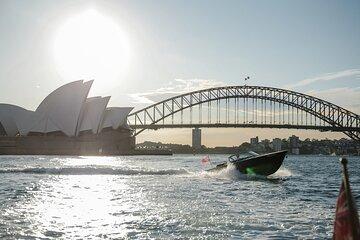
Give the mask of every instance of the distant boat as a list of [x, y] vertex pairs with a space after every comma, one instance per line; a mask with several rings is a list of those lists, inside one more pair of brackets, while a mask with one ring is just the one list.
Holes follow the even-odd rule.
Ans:
[[207, 171], [218, 171], [223, 169], [227, 167], [229, 163], [234, 164], [237, 170], [244, 174], [252, 174], [268, 176], [276, 172], [281, 166], [284, 159], [286, 155], [287, 151], [279, 151], [271, 153], [260, 155], [251, 151], [248, 156], [242, 157], [238, 155], [231, 155], [228, 162], [226, 162], [219, 164], [214, 168]]

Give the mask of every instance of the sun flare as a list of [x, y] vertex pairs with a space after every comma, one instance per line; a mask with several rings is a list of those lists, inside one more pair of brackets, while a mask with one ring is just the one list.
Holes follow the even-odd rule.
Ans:
[[95, 10], [89, 10], [81, 14], [73, 17], [66, 21], [58, 30], [55, 36], [54, 47], [54, 53], [55, 63], [60, 74], [67, 79], [95, 79], [104, 86], [115, 81], [119, 81], [120, 76], [125, 73], [129, 63], [130, 57], [130, 53], [129, 42], [126, 33], [112, 20], [100, 14]]

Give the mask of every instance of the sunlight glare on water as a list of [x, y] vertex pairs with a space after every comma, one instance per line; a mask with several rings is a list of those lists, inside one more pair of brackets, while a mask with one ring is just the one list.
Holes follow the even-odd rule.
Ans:
[[[104, 238], [115, 239], [128, 238], [132, 239], [147, 238], [174, 239], [179, 238], [231, 239], [278, 238], [322, 239], [331, 238], [336, 199], [338, 194], [341, 178], [341, 168], [337, 157], [299, 156], [289, 156], [279, 171], [268, 178], [242, 175], [231, 164], [225, 169], [216, 173], [205, 172], [200, 165], [201, 156], [185, 155], [168, 156], [70, 157], [0, 156], [0, 238], [10, 239], [29, 238], [64, 239]], [[349, 158], [349, 169], [354, 197], [359, 204], [360, 183], [359, 158]], [[212, 162], [217, 163], [224, 161], [226, 155], [212, 155]]]

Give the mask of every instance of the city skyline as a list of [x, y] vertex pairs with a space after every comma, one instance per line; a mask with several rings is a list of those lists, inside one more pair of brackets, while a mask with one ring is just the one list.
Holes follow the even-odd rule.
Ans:
[[239, 153], [244, 154], [250, 151], [258, 153], [267, 153], [277, 151], [287, 150], [289, 155], [309, 155], [313, 154], [318, 155], [351, 155], [358, 156], [360, 155], [360, 151], [359, 147], [355, 141], [344, 138], [336, 140], [324, 139], [321, 140], [317, 139], [301, 139], [297, 136], [293, 135], [286, 138], [262, 139], [257, 136], [252, 137], [247, 141], [235, 146], [221, 146], [209, 147], [202, 144], [200, 148], [197, 143], [192, 142], [192, 145], [160, 142], [147, 141], [137, 144], [137, 147], [141, 149], [166, 149], [171, 151], [176, 154], [228, 154]]
[[[334, 1], [306, 1], [291, 3], [285, 1], [257, 4], [251, 1], [229, 1], [225, 4], [208, 7], [205, 1], [199, 1], [189, 6], [181, 2], [123, 1], [65, 1], [58, 3], [43, 1], [24, 3], [20, 1], [1, 1], [0, 6], [1, 63], [0, 68], [0, 101], [21, 105], [32, 111], [45, 96], [59, 85], [80, 79], [88, 80], [95, 78], [92, 95], [111, 95], [110, 106], [133, 106], [138, 109], [164, 98], [188, 91], [222, 85], [243, 85], [245, 76], [251, 76], [246, 84], [271, 86], [291, 89], [318, 97], [336, 104], [360, 114], [360, 50], [357, 44], [360, 40], [360, 18], [357, 11], [360, 6], [358, 1], [350, 1], [344, 4]], [[74, 72], [67, 62], [72, 63], [64, 52], [73, 50], [77, 45], [66, 45], [70, 33], [83, 40], [89, 39], [87, 47], [98, 47], [92, 56], [97, 56], [103, 49], [109, 61], [119, 61], [120, 72], [104, 73], [104, 69], [90, 69], [96, 61], [80, 65], [84, 72]], [[257, 129], [202, 129], [204, 143], [210, 146], [221, 145], [230, 146], [250, 138]], [[183, 143], [191, 143], [191, 129], [185, 130], [173, 130], [147, 131], [138, 136], [138, 142], [148, 139], [163, 139]], [[317, 131], [306, 131], [267, 129], [262, 131], [259, 137], [266, 138], [298, 135], [302, 138], [342, 138], [343, 133], [321, 133]], [[76, 35], [86, 21], [97, 22], [93, 27], [101, 31], [103, 24], [114, 27], [103, 34], [112, 34], [115, 29], [121, 44], [108, 43], [114, 48], [104, 48], [101, 38], [94, 38], [89, 28], [82, 34]], [[111, 55], [112, 49], [117, 54]]]

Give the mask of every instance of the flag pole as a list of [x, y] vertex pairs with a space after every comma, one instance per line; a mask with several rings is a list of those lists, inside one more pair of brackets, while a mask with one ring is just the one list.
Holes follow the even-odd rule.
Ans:
[[352, 232], [353, 236], [358, 236], [359, 233], [356, 231], [358, 231], [357, 226], [359, 226], [359, 222], [357, 210], [354, 204], [352, 196], [350, 187], [348, 171], [347, 170], [347, 166], [348, 160], [344, 157], [340, 158], [340, 160], [343, 167], [343, 179], [346, 197], [347, 204], [350, 212], [355, 214], [350, 214], [351, 218]]

